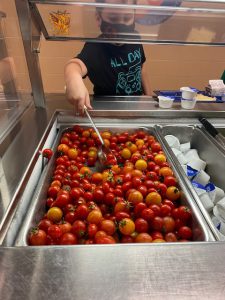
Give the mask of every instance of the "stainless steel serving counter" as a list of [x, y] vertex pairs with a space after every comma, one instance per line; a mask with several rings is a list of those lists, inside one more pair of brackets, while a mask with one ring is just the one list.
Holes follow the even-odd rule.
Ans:
[[138, 245], [130, 246], [123, 245], [119, 246], [101, 246], [97, 245], [85, 246], [48, 248], [44, 247], [38, 248], [18, 248], [0, 249], [0, 267], [1, 271], [0, 282], [1, 299], [11, 299], [22, 300], [26, 299], [39, 300], [47, 299], [52, 300], [59, 299], [66, 300], [77, 299], [81, 300], [94, 299], [129, 299], [133, 300], [152, 299], [224, 299], [225, 293], [225, 274], [224, 270], [225, 260], [224, 244], [184, 244], [174, 245], [156, 244], [158, 245], [142, 246]]
[[[208, 243], [198, 243], [163, 244], [139, 245], [101, 245], [61, 247], [0, 247], [0, 299], [50, 299], [118, 299], [169, 299], [225, 299], [225, 243], [221, 242]], [[35, 151], [43, 146], [40, 141], [55, 110], [60, 109], [62, 115], [71, 108], [62, 97], [56, 95], [47, 100], [47, 109], [36, 109], [31, 105], [17, 122], [8, 130], [9, 134], [3, 138], [0, 147], [1, 164], [4, 171], [4, 185], [7, 191], [1, 199], [0, 216], [2, 223], [2, 230], [6, 230], [12, 216], [15, 212], [19, 197], [24, 187], [20, 185], [25, 172], [30, 163]], [[119, 98], [112, 101], [103, 102], [99, 100], [94, 103], [95, 116], [100, 117], [98, 122], [104, 122], [104, 118], [111, 117], [115, 123], [119, 118], [129, 119], [135, 117], [142, 123], [154, 123], [198, 124], [197, 117], [202, 116], [209, 118], [214, 124], [225, 124], [225, 104], [198, 103], [194, 111], [181, 110], [179, 102], [175, 104], [173, 110], [161, 110], [155, 101], [144, 98], [137, 102], [135, 98], [131, 98], [129, 102]], [[8, 213], [8, 223], [4, 224], [5, 213]], [[71, 111], [69, 117], [72, 121], [74, 117]]]

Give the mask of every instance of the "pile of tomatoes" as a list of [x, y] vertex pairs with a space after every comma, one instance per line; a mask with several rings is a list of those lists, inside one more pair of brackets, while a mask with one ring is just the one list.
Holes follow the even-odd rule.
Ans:
[[95, 169], [98, 162], [98, 157], [97, 153], [100, 142], [95, 132], [90, 128], [85, 128], [75, 125], [71, 130], [63, 134], [57, 149], [57, 156], [55, 160], [55, 166], [47, 193], [46, 200], [46, 213], [40, 221], [37, 227], [30, 230], [28, 238], [30, 245], [59, 245], [92, 244], [137, 243], [191, 241], [193, 236], [192, 227], [192, 214], [189, 208], [181, 203], [181, 194], [176, 179], [163, 151], [160, 144], [156, 141], [155, 137], [142, 130], [130, 132], [114, 133], [107, 131], [100, 132], [109, 151], [104, 170], [100, 172]]

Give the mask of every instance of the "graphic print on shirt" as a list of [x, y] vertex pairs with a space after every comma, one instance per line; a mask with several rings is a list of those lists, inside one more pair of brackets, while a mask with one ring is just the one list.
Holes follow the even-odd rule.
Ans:
[[123, 94], [130, 95], [138, 92], [142, 93], [141, 74], [141, 54], [140, 47], [139, 49], [129, 53], [128, 52], [127, 59], [125, 62], [122, 58], [112, 58], [111, 61], [111, 67], [114, 68], [118, 68], [122, 66], [127, 66], [129, 70], [125, 73], [123, 72], [119, 72], [116, 84], [116, 94]]

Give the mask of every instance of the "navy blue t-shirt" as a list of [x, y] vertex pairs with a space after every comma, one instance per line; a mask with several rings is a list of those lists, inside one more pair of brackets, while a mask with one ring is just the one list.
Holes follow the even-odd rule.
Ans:
[[118, 46], [107, 43], [85, 43], [85, 44], [81, 52], [77, 57], [86, 65], [88, 71], [87, 75], [93, 84], [94, 86], [94, 95], [142, 95], [143, 93], [141, 77], [141, 71], [142, 65], [146, 60], [143, 48], [143, 46], [139, 44], [125, 44]]

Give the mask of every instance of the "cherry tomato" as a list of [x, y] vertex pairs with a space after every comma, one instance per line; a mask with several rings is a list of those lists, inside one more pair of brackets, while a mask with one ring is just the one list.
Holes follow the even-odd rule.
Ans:
[[164, 181], [164, 183], [167, 187], [172, 186], [176, 186], [177, 184], [177, 179], [175, 177], [171, 176], [166, 176], [164, 179], [163, 183]]
[[50, 225], [48, 228], [48, 235], [54, 239], [60, 238], [63, 233], [59, 225], [52, 224], [54, 225]]
[[168, 242], [177, 242], [177, 238], [175, 233], [171, 232], [167, 233], [165, 235], [165, 240]]
[[150, 235], [147, 233], [140, 233], [136, 236], [135, 241], [135, 243], [150, 243], [152, 242], [152, 238], [151, 235]]
[[88, 231], [88, 236], [90, 239], [95, 237], [96, 234], [98, 230], [98, 228], [96, 224], [88, 224], [87, 233]]
[[136, 190], [135, 190], [131, 192], [128, 197], [128, 201], [132, 203], [133, 205], [137, 205], [138, 203], [143, 202], [143, 197], [142, 193]]
[[173, 232], [175, 229], [175, 222], [173, 218], [168, 216], [167, 216], [163, 218], [163, 227], [162, 229], [164, 233]]
[[149, 228], [148, 222], [144, 219], [143, 218], [139, 218], [135, 220], [135, 230], [139, 233], [141, 233], [148, 232], [148, 228]]
[[72, 226], [69, 222], [65, 221], [63, 221], [60, 225], [59, 223], [59, 227], [61, 228], [63, 234], [66, 233], [70, 232], [72, 227]]
[[54, 185], [56, 186], [50, 186], [47, 192], [48, 196], [54, 198], [55, 198], [60, 190], [60, 186]]
[[77, 244], [77, 238], [74, 234], [67, 232], [63, 234], [60, 238], [60, 244], [63, 245], [73, 245]]
[[87, 220], [89, 223], [98, 224], [101, 222], [102, 218], [102, 213], [98, 210], [95, 209], [91, 211], [88, 215]]
[[155, 215], [154, 211], [153, 210], [149, 208], [146, 208], [142, 210], [141, 213], [141, 217], [148, 222], [152, 221], [154, 219]]
[[130, 235], [134, 232], [135, 228], [135, 225], [133, 221], [129, 218], [126, 218], [122, 219], [119, 223], [119, 229], [122, 234], [126, 235]]
[[181, 220], [186, 221], [190, 220], [191, 216], [191, 210], [186, 206], [180, 206], [178, 209], [178, 216]]
[[47, 158], [49, 160], [53, 155], [53, 151], [50, 149], [44, 149], [42, 152], [43, 157]]
[[79, 220], [76, 220], [73, 224], [71, 230], [71, 232], [79, 238], [83, 237], [85, 235], [86, 231], [86, 225], [83, 221]]
[[178, 188], [174, 186], [171, 186], [167, 188], [166, 195], [168, 199], [174, 201], [179, 199], [181, 194], [179, 189]]
[[115, 223], [113, 221], [109, 220], [103, 220], [102, 222], [101, 220], [100, 226], [100, 230], [102, 230], [106, 232], [108, 236], [109, 235], [110, 236], [114, 234], [116, 230]]
[[145, 199], [145, 203], [148, 205], [152, 204], [156, 204], [159, 205], [161, 203], [162, 199], [161, 195], [157, 192], [152, 192], [148, 194]]
[[47, 219], [43, 219], [39, 222], [38, 227], [38, 228], [45, 231], [46, 233], [47, 231], [49, 226], [53, 224], [51, 220]]
[[165, 217], [166, 216], [170, 216], [172, 212], [172, 208], [167, 204], [162, 204], [161, 209], [161, 216]]
[[186, 226], [183, 226], [179, 228], [178, 233], [179, 238], [189, 240], [192, 238], [192, 231], [190, 227]]
[[63, 213], [63, 212], [60, 208], [56, 207], [52, 207], [48, 210], [47, 214], [47, 218], [53, 222], [58, 222], [62, 219]]
[[41, 229], [35, 228], [34, 228], [30, 231], [29, 236], [29, 244], [33, 246], [37, 246], [46, 245], [47, 243], [47, 235], [45, 231]]

